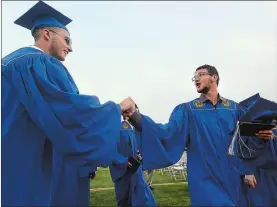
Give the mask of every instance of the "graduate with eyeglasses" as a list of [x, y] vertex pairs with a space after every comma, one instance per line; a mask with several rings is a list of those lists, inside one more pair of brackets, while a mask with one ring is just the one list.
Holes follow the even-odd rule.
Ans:
[[[151, 118], [135, 111], [135, 101], [128, 100], [129, 104], [134, 106], [123, 115], [130, 118], [130, 123], [141, 130], [140, 141], [142, 145], [141, 150], [145, 169], [155, 169], [167, 167], [177, 162], [181, 157], [186, 146], [187, 148], [188, 187], [192, 206], [241, 206], [241, 176], [249, 174], [249, 168], [243, 165], [238, 156], [229, 156], [228, 150], [232, 140], [231, 130], [233, 130], [242, 114], [239, 105], [235, 102], [225, 98], [218, 92], [219, 76], [217, 69], [213, 66], [209, 65], [204, 65], [197, 68], [192, 79], [195, 85], [197, 92], [201, 94], [200, 97], [186, 103], [182, 103], [174, 108], [167, 124], [157, 124]], [[270, 134], [265, 136], [272, 136]]]
[[[97, 96], [89, 95], [81, 95], [72, 77], [66, 67], [61, 63], [72, 50], [70, 33], [66, 27], [72, 20], [40, 0], [30, 9], [15, 21], [16, 24], [29, 30], [35, 41], [34, 45], [21, 48], [11, 53], [2, 59], [1, 71], [2, 101], [2, 129], [1, 134], [2, 154], [2, 180], [1, 197], [3, 206], [47, 206], [51, 205], [54, 188], [61, 179], [67, 178], [66, 182], [75, 182], [76, 186], [85, 175], [86, 179], [93, 167], [110, 165], [119, 155], [117, 151], [117, 141], [119, 141], [121, 125], [121, 113], [129, 108], [125, 100], [118, 104], [111, 101], [101, 104]], [[62, 176], [55, 180], [53, 174], [55, 170], [52, 163], [57, 163], [57, 159], [62, 159], [62, 165], [70, 165], [69, 170], [61, 171], [75, 176]], [[76, 196], [72, 187], [66, 199]], [[68, 183], [68, 189], [74, 184]], [[71, 204], [78, 207], [78, 202]], [[60, 166], [56, 165], [58, 174]], [[85, 192], [85, 199], [89, 192]], [[69, 171], [72, 167], [74, 172]], [[64, 199], [65, 205], [68, 201]]]

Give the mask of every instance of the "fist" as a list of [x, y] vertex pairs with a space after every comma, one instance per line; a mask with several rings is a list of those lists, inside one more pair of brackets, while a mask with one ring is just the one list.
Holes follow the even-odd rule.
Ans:
[[255, 135], [260, 138], [260, 139], [269, 140], [274, 137], [273, 130], [264, 130], [260, 131]]
[[93, 172], [89, 174], [89, 178], [92, 179], [94, 179], [96, 175], [96, 174], [97, 173]]
[[258, 183], [257, 182], [254, 175], [245, 175], [244, 179], [245, 185], [246, 183], [249, 187], [254, 188], [256, 187], [254, 186]]
[[120, 104], [122, 115], [125, 117], [130, 117], [136, 110], [136, 105], [134, 101], [129, 97], [125, 99], [120, 103]]
[[140, 162], [142, 159], [142, 157], [138, 149], [137, 153], [137, 157]]

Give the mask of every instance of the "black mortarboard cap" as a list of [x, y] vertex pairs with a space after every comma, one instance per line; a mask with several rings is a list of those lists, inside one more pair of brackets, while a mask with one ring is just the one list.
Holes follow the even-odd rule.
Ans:
[[259, 93], [256, 94], [240, 102], [239, 101], [239, 105], [247, 109], [251, 107], [255, 102], [261, 98], [259, 94]]

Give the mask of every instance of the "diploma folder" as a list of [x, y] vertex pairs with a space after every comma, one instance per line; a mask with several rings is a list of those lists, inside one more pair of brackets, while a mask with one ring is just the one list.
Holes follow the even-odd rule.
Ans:
[[127, 169], [133, 173], [135, 173], [140, 165], [140, 161], [138, 161], [135, 157], [131, 156], [129, 156], [128, 161], [129, 162], [132, 164], [132, 167]]

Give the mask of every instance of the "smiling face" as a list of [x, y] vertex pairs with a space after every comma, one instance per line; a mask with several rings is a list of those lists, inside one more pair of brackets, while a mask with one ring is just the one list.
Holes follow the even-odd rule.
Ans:
[[192, 80], [194, 81], [196, 89], [198, 93], [204, 93], [204, 94], [208, 92], [212, 87], [217, 87], [217, 83], [218, 77], [217, 75], [213, 75], [210, 73], [209, 73], [208, 69], [204, 68], [203, 68], [196, 70], [196, 71]]
[[60, 28], [57, 28], [53, 29], [48, 29], [49, 35], [50, 36], [49, 41], [49, 51], [50, 55], [56, 58], [61, 61], [64, 61], [69, 52], [72, 52], [71, 40], [68, 31], [65, 30]]

